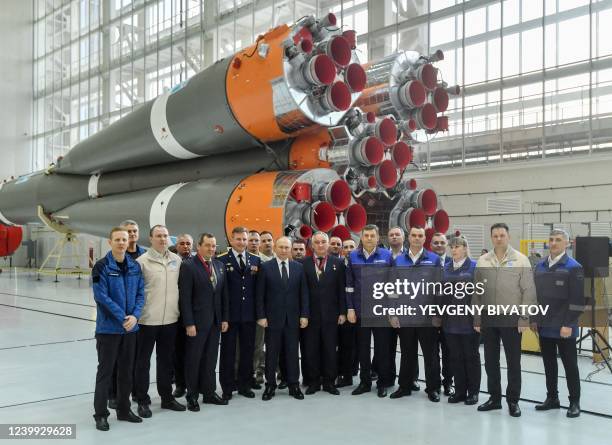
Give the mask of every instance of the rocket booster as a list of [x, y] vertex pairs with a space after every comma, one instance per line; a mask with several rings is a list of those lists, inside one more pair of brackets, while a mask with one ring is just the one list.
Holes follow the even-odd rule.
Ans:
[[[55, 166], [0, 184], [0, 241], [0, 252], [12, 253], [21, 240], [19, 225], [44, 221], [66, 226], [74, 231], [106, 236], [109, 228], [128, 218], [136, 220], [144, 231], [156, 224], [166, 224], [172, 233], [187, 232], [195, 235], [203, 230], [228, 237], [235, 225], [308, 239], [316, 229], [345, 238], [356, 237], [366, 223], [409, 228], [416, 225], [429, 228], [427, 234], [448, 230], [449, 222], [434, 190], [406, 177], [418, 145], [428, 134], [446, 130], [443, 113], [448, 106], [448, 94], [459, 94], [459, 87], [450, 88], [440, 79], [434, 63], [444, 57], [440, 51], [428, 57], [410, 51], [392, 55], [378, 62], [361, 65], [355, 53], [355, 31], [340, 32], [332, 13], [322, 18], [306, 17], [291, 26], [281, 25], [259, 37], [253, 45], [215, 64], [73, 147]], [[7, 240], [4, 250], [1, 242], [5, 231]]]
[[260, 36], [254, 44], [231, 57], [219, 61], [82, 142], [73, 147], [58, 163], [58, 173], [89, 174], [114, 171], [248, 149], [293, 137], [316, 125], [337, 125], [365, 85], [365, 73], [358, 60], [353, 47], [336, 26], [335, 16], [330, 14], [320, 21], [307, 16], [292, 26], [281, 25]]
[[62, 222], [77, 231], [106, 237], [109, 228], [128, 216], [144, 228], [160, 224], [168, 226], [173, 233], [189, 233], [196, 234], [205, 229], [218, 235], [229, 234], [234, 226], [241, 225], [260, 231], [269, 230], [276, 236], [290, 235], [308, 238], [316, 229], [327, 232], [341, 225], [354, 232], [360, 231], [366, 223], [366, 210], [354, 200], [347, 184], [332, 169], [314, 169], [306, 171], [295, 171], [265, 172], [249, 176], [226, 176], [113, 195], [92, 200], [79, 201], [52, 215], [54, 220]]

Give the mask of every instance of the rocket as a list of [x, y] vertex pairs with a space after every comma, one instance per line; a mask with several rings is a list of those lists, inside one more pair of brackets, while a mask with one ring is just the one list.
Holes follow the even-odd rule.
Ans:
[[399, 226], [406, 230], [413, 226], [426, 227], [429, 239], [435, 231], [447, 232], [450, 221], [433, 189], [421, 186], [408, 176], [414, 165], [413, 152], [434, 133], [448, 130], [448, 119], [444, 116], [451, 94], [460, 94], [459, 87], [448, 87], [433, 64], [443, 58], [441, 50], [427, 57], [413, 51], [400, 52], [373, 63], [361, 63], [356, 52], [355, 31], [339, 29], [332, 13], [320, 18], [308, 16], [291, 25], [281, 25], [258, 37], [253, 45], [219, 61], [78, 144], [48, 168], [0, 184], [0, 243], [0, 255], [11, 255], [21, 242], [21, 225], [43, 222], [53, 228], [104, 236], [123, 219], [134, 219], [144, 231], [157, 224], [166, 225], [172, 234], [211, 232], [219, 238], [228, 236], [235, 225], [308, 240], [316, 230], [343, 238], [356, 237], [367, 223], [377, 223], [381, 228]]

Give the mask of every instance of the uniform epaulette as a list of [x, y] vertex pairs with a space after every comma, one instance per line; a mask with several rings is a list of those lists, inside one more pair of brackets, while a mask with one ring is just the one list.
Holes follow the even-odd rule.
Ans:
[[229, 251], [227, 251], [222, 253], [218, 255], [217, 254], [217, 258], [228, 255]]

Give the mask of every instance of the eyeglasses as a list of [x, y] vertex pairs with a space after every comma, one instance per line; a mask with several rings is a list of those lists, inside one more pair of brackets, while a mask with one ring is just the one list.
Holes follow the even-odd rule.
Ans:
[[446, 245], [447, 243], [443, 241], [436, 241], [431, 243], [433, 244], [431, 245]]

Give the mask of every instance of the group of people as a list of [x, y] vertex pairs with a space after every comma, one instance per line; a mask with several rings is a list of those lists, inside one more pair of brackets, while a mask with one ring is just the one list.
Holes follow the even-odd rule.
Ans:
[[[336, 396], [340, 387], [352, 386], [358, 371], [359, 383], [350, 393], [357, 396], [371, 391], [374, 380], [379, 398], [396, 385], [396, 351], [399, 340], [401, 351], [398, 386], [389, 396], [396, 400], [419, 390], [418, 344], [422, 347], [427, 397], [439, 403], [442, 391], [450, 403], [478, 404], [481, 377], [480, 342], [483, 338], [489, 399], [478, 407], [478, 411], [501, 409], [500, 340], [504, 347], [508, 368], [508, 385], [505, 392], [510, 415], [520, 417], [521, 364], [521, 336], [528, 327], [538, 332], [546, 374], [547, 398], [536, 410], [560, 408], [557, 387], [557, 351], [561, 356], [571, 397], [567, 417], [578, 417], [580, 388], [575, 341], [579, 316], [584, 309], [583, 268], [566, 254], [570, 236], [560, 229], [550, 232], [550, 254], [532, 270], [528, 259], [510, 246], [509, 227], [501, 222], [490, 227], [493, 249], [476, 260], [470, 258], [467, 239], [436, 233], [430, 241], [431, 251], [425, 248], [425, 229], [413, 226], [407, 234], [399, 227], [391, 227], [387, 234], [388, 248], [383, 247], [377, 225], [364, 226], [358, 247], [353, 239], [343, 240], [317, 231], [308, 242], [282, 237], [274, 240], [272, 234], [235, 226], [231, 232], [228, 249], [217, 255], [217, 238], [208, 232], [200, 235], [195, 246], [190, 234], [179, 235], [172, 247], [167, 227], [158, 224], [150, 229], [148, 251], [138, 245], [138, 223], [128, 220], [111, 230], [109, 237], [110, 252], [96, 263], [92, 272], [94, 298], [97, 304], [96, 337], [98, 364], [94, 402], [96, 429], [108, 431], [108, 408], [116, 409], [117, 419], [137, 423], [152, 416], [149, 380], [151, 353], [156, 349], [156, 384], [162, 409], [199, 411], [200, 394], [204, 404], [227, 405], [235, 392], [249, 399], [265, 384], [261, 400], [270, 401], [279, 389], [288, 388], [289, 396], [303, 400], [299, 374], [307, 396], [322, 390]], [[516, 316], [510, 325], [499, 325], [486, 316], [435, 316], [422, 325], [405, 325], [396, 317], [389, 317], [386, 324], [374, 326], [362, 320], [363, 272], [379, 267], [400, 270], [431, 267], [444, 282], [487, 282], [487, 292], [495, 292], [497, 303], [515, 305], [542, 303], [551, 306], [543, 320]], [[444, 305], [475, 305], [482, 296], [455, 298], [451, 295], [442, 300]], [[217, 392], [216, 368], [218, 355], [221, 396]], [[138, 405], [137, 414], [131, 410], [130, 393]], [[498, 274], [509, 271], [501, 281]], [[184, 396], [187, 404], [177, 401]]]

